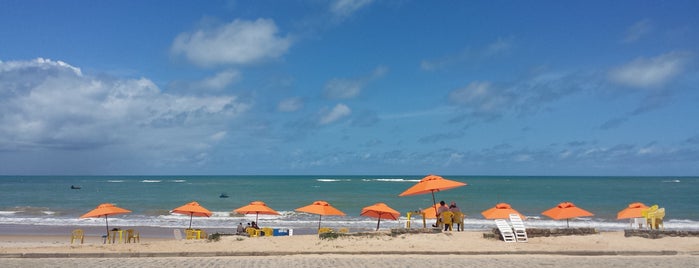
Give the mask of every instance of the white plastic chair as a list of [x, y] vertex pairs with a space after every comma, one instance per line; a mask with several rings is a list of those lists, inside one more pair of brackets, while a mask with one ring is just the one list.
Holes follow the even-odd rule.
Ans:
[[522, 220], [519, 216], [518, 214], [510, 214], [509, 216], [516, 239], [517, 242], [528, 242], [528, 238], [527, 234], [526, 229]]
[[180, 230], [178, 229], [174, 229], [173, 234], [174, 232], [174, 236], [176, 240], [182, 240], [182, 234]]
[[496, 219], [495, 222], [497, 227], [501, 234], [504, 241], [509, 243], [510, 242], [516, 242], [516, 239], [512, 229], [506, 220], [500, 219]]

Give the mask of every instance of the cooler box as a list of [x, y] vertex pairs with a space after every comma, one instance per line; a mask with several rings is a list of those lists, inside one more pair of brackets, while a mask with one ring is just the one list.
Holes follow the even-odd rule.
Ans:
[[289, 234], [289, 230], [287, 229], [273, 229], [273, 236], [288, 236]]

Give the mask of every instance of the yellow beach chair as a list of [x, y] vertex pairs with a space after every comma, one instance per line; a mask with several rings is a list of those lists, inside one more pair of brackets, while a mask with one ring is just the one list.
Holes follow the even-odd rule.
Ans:
[[79, 240], [81, 245], [82, 244], [84, 243], [84, 233], [82, 229], [75, 229], [77, 230], [73, 230], [71, 234], [71, 244], [75, 243], [73, 242]]

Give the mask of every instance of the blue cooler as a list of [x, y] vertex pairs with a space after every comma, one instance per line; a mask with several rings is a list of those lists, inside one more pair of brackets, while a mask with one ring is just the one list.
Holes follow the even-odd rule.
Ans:
[[273, 229], [273, 236], [289, 236], [288, 229]]

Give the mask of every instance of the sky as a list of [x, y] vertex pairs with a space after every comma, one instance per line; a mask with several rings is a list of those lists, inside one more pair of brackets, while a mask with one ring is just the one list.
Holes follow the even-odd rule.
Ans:
[[0, 175], [402, 175], [683, 176], [699, 176], [699, 1], [441, 1], [381, 0], [197, 1], [84, 1], [0, 0]]

